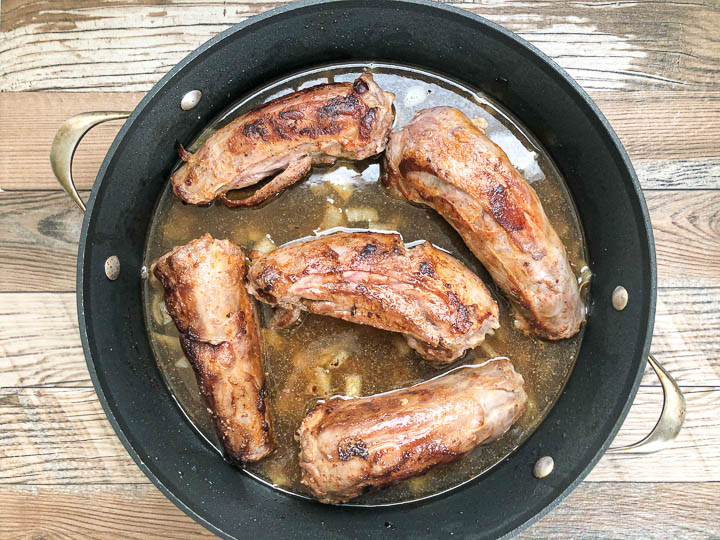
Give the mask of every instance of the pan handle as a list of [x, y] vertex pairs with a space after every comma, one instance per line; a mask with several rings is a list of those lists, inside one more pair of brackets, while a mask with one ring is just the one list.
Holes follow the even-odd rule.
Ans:
[[72, 175], [72, 162], [76, 148], [83, 137], [92, 127], [108, 121], [127, 118], [131, 112], [117, 111], [100, 111], [81, 113], [72, 117], [65, 121], [56, 134], [50, 149], [50, 160], [52, 169], [58, 181], [66, 192], [80, 208], [84, 212], [86, 208], [75, 187]]
[[655, 359], [652, 355], [648, 355], [648, 362], [654, 370], [660, 381], [664, 394], [663, 408], [659, 419], [652, 431], [644, 438], [638, 442], [625, 446], [610, 448], [607, 453], [647, 454], [660, 451], [676, 438], [680, 431], [686, 417], [686, 401], [676, 381]]

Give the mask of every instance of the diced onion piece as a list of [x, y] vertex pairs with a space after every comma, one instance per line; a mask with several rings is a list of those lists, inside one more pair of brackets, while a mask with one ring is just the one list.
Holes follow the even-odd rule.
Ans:
[[327, 182], [323, 181], [313, 182], [308, 185], [313, 195], [324, 198], [328, 196], [330, 192], [330, 187]]
[[155, 324], [160, 327], [166, 326], [172, 322], [172, 320], [166, 308], [163, 295], [158, 294], [153, 297], [151, 310]]
[[346, 209], [346, 213], [348, 221], [353, 223], [362, 222], [377, 222], [379, 218], [377, 210], [371, 207], [352, 207]]
[[336, 207], [330, 204], [329, 203], [326, 207], [325, 215], [321, 224], [321, 229], [328, 229], [344, 225], [346, 224], [346, 219], [344, 214]]
[[286, 344], [286, 339], [277, 332], [276, 330], [268, 328], [264, 328], [262, 331], [262, 335], [266, 343], [268, 343], [272, 348], [277, 349], [282, 349]]
[[344, 202], [347, 202], [353, 194], [355, 189], [354, 184], [347, 182], [339, 183], [341, 182], [329, 182], [332, 188]]
[[408, 487], [414, 496], [418, 496], [423, 494], [427, 492], [429, 479], [426, 474], [421, 476], [414, 477], [407, 480]]
[[175, 363], [175, 367], [180, 368], [188, 368], [191, 366], [190, 365], [186, 358], [183, 356], [183, 357], [178, 359]]
[[258, 229], [244, 229], [241, 231], [242, 235], [241, 236], [245, 238], [250, 242], [258, 242], [265, 238], [265, 234]]
[[175, 359], [174, 366], [180, 368], [190, 367], [190, 366], [181, 348], [180, 341], [177, 336], [166, 335], [155, 332], [152, 332], [150, 336], [152, 341], [153, 341], [161, 347], [165, 349], [165, 354], [160, 356], [171, 361]]
[[407, 342], [405, 338], [399, 335], [396, 335], [393, 340], [393, 344], [398, 353], [402, 354], [406, 354], [410, 352], [410, 347]]
[[361, 376], [356, 374], [346, 376], [345, 381], [345, 395], [349, 397], [358, 397], [361, 395], [362, 381]]
[[393, 223], [389, 222], [376, 222], [372, 221], [368, 223], [368, 228], [375, 231], [390, 231], [394, 232], [397, 231], [397, 227]]
[[342, 364], [349, 356], [348, 352], [344, 350], [338, 351], [331, 351], [326, 357], [325, 354], [322, 363], [326, 368], [334, 369], [340, 367]]
[[490, 357], [488, 358], [495, 358], [499, 357], [495, 349], [486, 341], [485, 341], [481, 343], [479, 347]]
[[289, 480], [285, 468], [286, 464], [276, 464], [269, 466], [266, 470], [268, 475], [271, 481], [274, 485], [283, 487], [289, 485]]
[[267, 253], [277, 249], [275, 244], [270, 238], [264, 237], [254, 245], [254, 250], [255, 250], [261, 253]]
[[471, 122], [480, 130], [484, 132], [485, 132], [488, 126], [488, 123], [486, 119], [481, 117], [479, 117], [471, 119]]
[[331, 391], [331, 376], [329, 371], [323, 367], [316, 367], [310, 374], [310, 380], [308, 384], [308, 390], [311, 395], [318, 397], [326, 397], [330, 395]]

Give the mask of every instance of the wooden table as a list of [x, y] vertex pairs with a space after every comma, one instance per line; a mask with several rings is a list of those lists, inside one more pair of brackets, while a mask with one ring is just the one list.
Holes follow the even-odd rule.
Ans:
[[[187, 538], [211, 535], [176, 508], [139, 471], [111, 429], [91, 386], [79, 339], [74, 295], [76, 254], [82, 215], [57, 186], [48, 164], [49, 145], [59, 124], [71, 114], [92, 110], [130, 110], [165, 72], [193, 49], [228, 26], [282, 3], [269, 1], [227, 3], [209, 0], [88, 0], [77, 5], [69, 0], [2, 0], [0, 20], [0, 400], [0, 538], [80, 537]], [[657, 247], [659, 286], [653, 352], [682, 385], [689, 405], [685, 428], [674, 444], [662, 453], [647, 456], [607, 455], [589, 476], [559, 507], [524, 534], [536, 537], [613, 537], [720, 536], [720, 255], [720, 7], [717, 2], [499, 1], [456, 4], [512, 29], [557, 60], [589, 92], [617, 131], [636, 167], [652, 217]], [[615, 444], [636, 441], [651, 429], [660, 410], [661, 392], [655, 377], [647, 372], [637, 398]], [[85, 197], [119, 122], [96, 128], [82, 143], [75, 158], [75, 178]]]

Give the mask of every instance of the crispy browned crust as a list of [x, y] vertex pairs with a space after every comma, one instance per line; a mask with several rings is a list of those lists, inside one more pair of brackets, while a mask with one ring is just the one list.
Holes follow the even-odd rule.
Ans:
[[[382, 91], [369, 73], [364, 73], [353, 83], [343, 83], [319, 85], [275, 99], [238, 118], [212, 135], [194, 155], [183, 151], [181, 157], [186, 163], [172, 175], [171, 181], [175, 194], [190, 204], [205, 205], [219, 197], [231, 206], [247, 206], [257, 204], [278, 193], [304, 176], [312, 163], [328, 163], [337, 158], [359, 160], [380, 153], [384, 149], [394, 117], [392, 107], [393, 95]], [[253, 185], [264, 178], [285, 170], [292, 171], [267, 185], [258, 196], [252, 196], [241, 202], [233, 201], [224, 196], [228, 191]]]
[[302, 481], [320, 501], [328, 503], [344, 502], [365, 493], [423, 473], [435, 466], [457, 460], [478, 446], [499, 439], [524, 412], [527, 402], [523, 379], [507, 360], [501, 359], [479, 366], [467, 366], [440, 377], [407, 389], [356, 399], [336, 398], [317, 404], [304, 419], [298, 431]]
[[199, 387], [210, 411], [218, 434], [223, 444], [227, 459], [238, 465], [261, 459], [274, 450], [269, 412], [266, 407], [265, 384], [258, 328], [253, 303], [244, 286], [246, 267], [243, 251], [229, 240], [216, 240], [208, 234], [163, 256], [153, 266], [153, 272], [165, 289], [165, 302], [169, 312], [181, 334], [181, 345], [194, 370]]
[[498, 306], [480, 279], [455, 258], [426, 242], [408, 249], [398, 234], [359, 232], [340, 232], [286, 245], [257, 259], [248, 272], [248, 290], [261, 301], [287, 309], [297, 309], [403, 333], [411, 346], [427, 360], [438, 365], [444, 365], [458, 358], [467, 350], [480, 344], [488, 332], [498, 327]]
[[512, 165], [504, 152], [487, 137], [482, 130], [459, 110], [448, 107], [438, 107], [418, 112], [408, 125], [391, 135], [384, 159], [382, 181], [392, 196], [428, 205], [440, 213], [460, 234], [468, 246], [485, 266], [516, 308], [518, 327], [548, 339], [562, 339], [576, 334], [585, 318], [585, 307], [580, 297], [577, 280], [568, 262], [566, 250], [546, 216], [535, 192]]

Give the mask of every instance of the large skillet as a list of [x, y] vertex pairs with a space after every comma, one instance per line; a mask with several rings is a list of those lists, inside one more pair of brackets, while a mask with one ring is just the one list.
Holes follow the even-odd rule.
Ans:
[[[167, 74], [143, 99], [120, 130], [100, 169], [84, 217], [78, 257], [77, 291], [80, 331], [89, 370], [99, 398], [119, 438], [145, 474], [182, 510], [211, 530], [225, 537], [371, 537], [390, 530], [415, 537], [434, 537], [452, 532], [478, 538], [499, 536], [529, 526], [566, 496], [600, 459], [620, 427], [633, 400], [648, 358], [655, 306], [656, 276], [654, 247], [648, 213], [631, 163], [607, 121], [580, 87], [548, 57], [507, 30], [465, 11], [424, 1], [314, 0], [279, 8], [232, 27], [194, 51]], [[370, 508], [331, 507], [284, 495], [231, 468], [196, 433], [170, 395], [155, 364], [142, 318], [141, 269], [145, 240], [153, 208], [177, 158], [177, 143], [189, 141], [230, 102], [272, 79], [321, 63], [370, 59], [413, 64], [454, 77], [482, 89], [511, 110], [539, 138], [565, 176], [585, 229], [593, 273], [591, 310], [576, 366], [559, 401], [535, 433], [510, 457], [485, 476], [443, 496], [408, 505]], [[53, 167], [76, 201], [82, 204], [71, 184], [70, 167], [73, 149], [86, 130], [100, 121], [126, 116], [122, 113], [89, 113], [72, 119], [59, 131], [52, 153]], [[684, 412], [681, 394], [666, 392], [665, 415], [650, 437], [651, 449], [677, 433]], [[543, 455], [554, 458], [554, 470], [541, 480], [534, 475], [535, 464]], [[623, 286], [630, 300], [622, 311], [622, 294], [612, 292]], [[660, 368], [656, 368], [665, 386], [672, 382]]]

